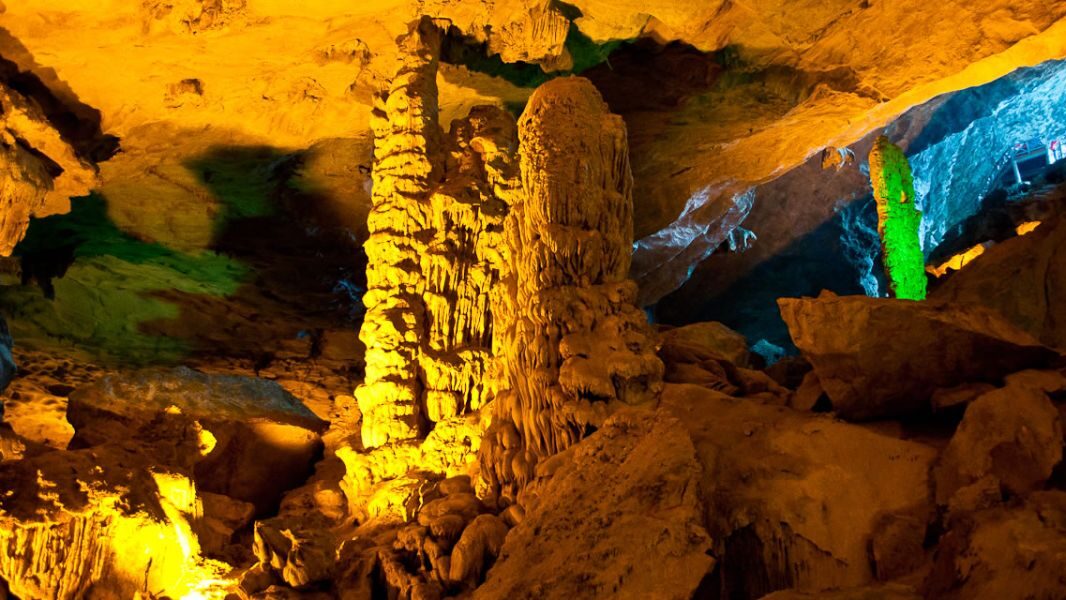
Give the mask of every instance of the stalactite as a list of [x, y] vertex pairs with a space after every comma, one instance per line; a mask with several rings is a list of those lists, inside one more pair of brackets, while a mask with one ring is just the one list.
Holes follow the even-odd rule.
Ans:
[[481, 449], [482, 472], [492, 485], [513, 488], [527, 482], [537, 461], [570, 447], [598, 426], [616, 405], [649, 403], [660, 393], [663, 365], [655, 354], [654, 341], [642, 312], [635, 306], [636, 284], [627, 279], [632, 251], [632, 184], [625, 129], [621, 117], [611, 114], [596, 89], [586, 79], [568, 78], [551, 81], [535, 91], [519, 124], [523, 197], [512, 208], [505, 234], [514, 270], [503, 289], [512, 297], [498, 303], [504, 313], [498, 331], [504, 388], [496, 399], [493, 424]]
[[0, 82], [0, 256], [8, 256], [25, 234], [31, 216], [43, 216], [69, 211], [69, 197], [86, 195], [96, 182], [96, 169], [83, 160], [51, 124], [39, 106], [33, 101]]

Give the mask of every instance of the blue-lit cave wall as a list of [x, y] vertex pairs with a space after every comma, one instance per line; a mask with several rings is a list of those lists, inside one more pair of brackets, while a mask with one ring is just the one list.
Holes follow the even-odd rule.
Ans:
[[1066, 140], [1066, 62], [1056, 61], [1015, 72], [990, 84], [944, 96], [911, 110], [884, 129], [875, 131], [849, 148], [858, 160], [842, 169], [823, 169], [820, 156], [753, 191], [754, 200], [742, 225], [756, 236], [747, 247], [734, 250], [724, 243], [701, 261], [681, 288], [663, 298], [649, 311], [658, 322], [678, 325], [696, 321], [717, 320], [743, 333], [751, 344], [773, 354], [775, 346], [792, 352], [791, 340], [775, 305], [779, 297], [815, 296], [825, 289], [838, 294], [887, 295], [867, 160], [873, 140], [883, 132], [904, 149], [913, 167], [919, 208], [924, 214], [921, 230], [923, 253], [936, 258], [968, 240], [966, 231], [993, 217], [989, 201], [1004, 198], [1004, 182], [1012, 181], [1009, 156], [1017, 142]]
[[915, 176], [915, 188], [925, 216], [922, 228], [923, 249], [928, 256], [970, 217], [981, 212], [983, 200], [998, 186], [1005, 171], [1010, 171], [1010, 155], [1015, 144], [1035, 139], [1045, 144], [1051, 140], [1066, 140], [1066, 61], [1054, 61], [1033, 68], [1023, 69], [990, 84], [956, 93], [937, 110], [928, 126], [907, 150]]

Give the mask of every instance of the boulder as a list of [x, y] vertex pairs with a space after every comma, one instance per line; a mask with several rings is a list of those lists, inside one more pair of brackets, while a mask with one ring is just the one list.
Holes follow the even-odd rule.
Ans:
[[500, 518], [493, 515], [479, 515], [466, 527], [451, 553], [450, 565], [448, 579], [455, 584], [470, 582], [476, 584], [480, 579], [482, 574], [499, 555], [508, 532], [508, 527]]
[[0, 496], [0, 545], [5, 549], [0, 560], [0, 579], [6, 582], [15, 597], [72, 600], [79, 598], [134, 598], [146, 588], [167, 597], [222, 597], [228, 565], [202, 558], [198, 532], [202, 530], [204, 509], [195, 484], [186, 470], [167, 466], [169, 453], [195, 454], [196, 426], [180, 416], [164, 415], [120, 442], [74, 451], [57, 450], [0, 466], [0, 478], [6, 492]]
[[[1060, 308], [1066, 304], [1066, 262], [1061, 258], [1066, 252], [1066, 219], [1061, 218], [1045, 223], [1029, 234], [1009, 239], [990, 248], [982, 256], [951, 276], [933, 293], [932, 298], [947, 301], [980, 305], [993, 309], [1017, 326], [1047, 344], [1061, 350], [1066, 350], [1066, 321]], [[1010, 281], [1010, 285], [1004, 285], [1003, 281]]]
[[[968, 406], [962, 421], [940, 459], [935, 471], [936, 493], [938, 504], [948, 505], [960, 490], [972, 486], [1001, 488], [1016, 495], [1039, 489], [1048, 479], [1063, 455], [1063, 430], [1058, 410], [1042, 390], [1016, 383], [985, 393]], [[982, 481], [991, 478], [992, 482]]]
[[741, 334], [718, 322], [698, 322], [664, 331], [659, 334], [659, 338], [661, 346], [676, 345], [691, 346], [712, 352], [740, 367], [750, 367], [750, 355], [746, 338]]
[[794, 342], [811, 364], [836, 413], [844, 419], [859, 420], [905, 415], [929, 410], [931, 397], [936, 390], [974, 382], [999, 383], [1004, 376], [1023, 369], [1048, 367], [1060, 360], [1059, 354], [1008, 322], [996, 313], [982, 307], [853, 296], [842, 297], [824, 295], [818, 298], [779, 299], [779, 307]]
[[71, 393], [67, 416], [76, 431], [70, 447], [83, 448], [123, 439], [162, 410], [175, 411], [197, 421], [210, 433], [212, 449], [194, 468], [198, 488], [254, 504], [259, 514], [277, 507], [283, 492], [300, 484], [309, 477], [315, 459], [323, 449], [320, 434], [329, 426], [275, 382], [250, 377], [209, 375], [183, 367], [173, 369], [150, 369], [106, 376]]
[[702, 525], [702, 509], [698, 488], [702, 473], [693, 445], [678, 419], [662, 411], [623, 409], [607, 420], [599, 431], [576, 446], [538, 465], [536, 478], [522, 497], [525, 517], [509, 532], [497, 562], [472, 597], [480, 599], [587, 598], [691, 598], [716, 562], [708, 554], [712, 543]]
[[917, 442], [902, 440], [820, 414], [814, 414], [732, 398], [692, 385], [666, 385], [661, 405], [682, 421], [705, 472], [700, 480], [701, 496], [707, 500], [704, 521], [715, 542], [715, 555], [720, 557], [717, 586], [726, 598], [757, 598], [782, 588], [808, 592], [869, 585], [881, 576], [895, 575], [917, 566], [899, 557], [920, 547], [935, 510], [928, 475], [937, 454], [936, 449]]
[[1027, 598], [1052, 600], [1062, 598], [1066, 585], [1066, 491], [1047, 491], [1035, 493], [1017, 505], [996, 507], [976, 513], [957, 524], [942, 537], [937, 549], [934, 567], [923, 584], [923, 597], [980, 599]]

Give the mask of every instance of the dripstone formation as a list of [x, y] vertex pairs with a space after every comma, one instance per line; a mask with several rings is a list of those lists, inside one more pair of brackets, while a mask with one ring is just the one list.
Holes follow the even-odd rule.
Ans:
[[660, 391], [663, 368], [643, 313], [635, 305], [637, 286], [627, 278], [632, 248], [632, 185], [625, 128], [621, 118], [610, 113], [595, 87], [585, 79], [567, 78], [553, 80], [535, 91], [519, 123], [523, 199], [513, 206], [505, 232], [514, 270], [507, 284], [514, 312], [505, 323], [498, 323], [505, 389], [496, 400], [493, 424], [481, 453], [482, 474], [497, 486], [518, 487], [531, 478], [536, 462], [569, 447], [600, 425], [615, 406], [651, 403]]
[[919, 229], [923, 214], [915, 208], [916, 195], [910, 165], [902, 150], [882, 135], [876, 141], [869, 157], [871, 179], [878, 211], [878, 232], [881, 239], [885, 266], [891, 287], [896, 297], [913, 300], [925, 299], [927, 283], [924, 267], [924, 258], [919, 239]]

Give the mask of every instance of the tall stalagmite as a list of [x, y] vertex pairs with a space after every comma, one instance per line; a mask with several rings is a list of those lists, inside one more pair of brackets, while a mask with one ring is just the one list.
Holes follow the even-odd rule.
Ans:
[[519, 123], [521, 174], [524, 196], [511, 209], [506, 232], [513, 270], [506, 283], [511, 313], [497, 316], [497, 334], [500, 338], [503, 383], [495, 404], [494, 421], [481, 449], [482, 471], [490, 484], [508, 493], [528, 481], [538, 460], [566, 449], [596, 428], [616, 405], [649, 403], [660, 393], [663, 365], [655, 354], [654, 340], [643, 314], [635, 305], [637, 286], [627, 278], [632, 252], [632, 182], [624, 122], [611, 112], [589, 80], [570, 77], [553, 80], [535, 91]]
[[[511, 204], [521, 192], [517, 161], [517, 127], [512, 115], [494, 106], [475, 106], [466, 118], [455, 121], [446, 137], [438, 125], [436, 74], [441, 38], [435, 22], [424, 18], [399, 42], [404, 52], [396, 75], [375, 112], [374, 206], [369, 218], [367, 311], [360, 337], [367, 346], [366, 383], [355, 392], [363, 415], [362, 452], [355, 446], [341, 447], [337, 453], [346, 463], [345, 483], [352, 509], [362, 515], [366, 506], [398, 506], [397, 502], [373, 502], [375, 484], [402, 477], [412, 472], [443, 474], [466, 472], [475, 460], [481, 433], [477, 412], [492, 395], [499, 350], [493, 324], [495, 307], [506, 305], [500, 283], [509, 263], [503, 225]], [[379, 510], [365, 509], [369, 517]]]
[[362, 440], [365, 447], [378, 447], [390, 441], [418, 439], [422, 433], [421, 399], [423, 388], [419, 373], [419, 353], [425, 325], [425, 308], [421, 294], [425, 282], [419, 262], [433, 233], [429, 231], [430, 193], [442, 171], [441, 134], [439, 130], [436, 79], [440, 45], [439, 32], [430, 20], [424, 20], [410, 34], [400, 40], [400, 65], [387, 93], [376, 101], [372, 121], [375, 137], [375, 162], [373, 174], [373, 207], [368, 217], [369, 238], [364, 246], [368, 256], [366, 314], [360, 335], [366, 346], [366, 382], [355, 392], [362, 415]]
[[884, 136], [879, 136], [869, 156], [870, 173], [878, 212], [878, 230], [882, 242], [883, 258], [892, 290], [897, 298], [916, 300], [925, 299], [927, 282], [925, 272], [924, 258], [919, 241], [919, 230], [922, 214], [915, 206], [916, 197], [910, 165], [901, 149]]

